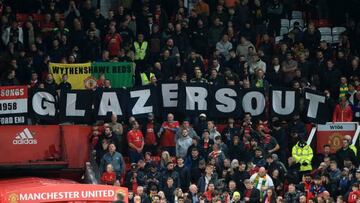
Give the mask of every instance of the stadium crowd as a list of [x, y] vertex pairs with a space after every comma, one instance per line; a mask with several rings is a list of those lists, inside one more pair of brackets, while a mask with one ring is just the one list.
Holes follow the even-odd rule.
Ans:
[[[79, 63], [91, 61], [127, 61], [136, 63], [134, 86], [155, 85], [162, 81], [177, 81], [181, 83], [206, 83], [214, 85], [239, 85], [243, 88], [293, 87], [301, 93], [307, 88], [323, 91], [334, 112], [329, 121], [338, 122], [360, 121], [360, 25], [357, 1], [295, 0], [113, 0], [104, 1], [78, 0], [1, 0], [0, 4], [1, 46], [0, 60], [1, 86], [26, 85], [30, 88], [43, 88], [58, 91], [72, 89], [65, 74], [60, 84], [56, 84], [48, 69], [49, 62], [68, 63]], [[270, 203], [277, 202], [296, 203], [315, 202], [319, 203], [342, 202], [356, 203], [360, 201], [360, 175], [358, 146], [353, 144], [351, 136], [344, 136], [341, 148], [332, 154], [330, 145], [323, 145], [323, 153], [316, 154], [314, 147], [306, 143], [308, 132], [300, 112], [287, 121], [272, 116], [264, 120], [256, 120], [246, 113], [243, 118], [229, 118], [225, 120], [214, 120], [203, 113], [194, 119], [173, 112], [166, 115], [164, 119], [151, 114], [144, 120], [137, 120], [132, 117], [125, 121], [118, 121], [114, 114], [110, 121], [94, 125], [90, 139], [101, 175], [101, 183], [129, 187], [129, 202], [177, 202], [229, 202]], [[111, 81], [102, 76], [97, 80], [96, 88], [111, 88]], [[329, 34], [323, 27], [331, 29]]]

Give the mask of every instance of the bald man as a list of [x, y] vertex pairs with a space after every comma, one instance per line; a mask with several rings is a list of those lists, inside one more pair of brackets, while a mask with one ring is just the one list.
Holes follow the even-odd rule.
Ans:
[[261, 201], [265, 194], [267, 189], [275, 187], [274, 186], [273, 181], [271, 177], [268, 175], [267, 174], [266, 169], [263, 167], [261, 167], [258, 172], [258, 173], [253, 174], [250, 178], [250, 180], [253, 184], [254, 188], [260, 190], [260, 195]]

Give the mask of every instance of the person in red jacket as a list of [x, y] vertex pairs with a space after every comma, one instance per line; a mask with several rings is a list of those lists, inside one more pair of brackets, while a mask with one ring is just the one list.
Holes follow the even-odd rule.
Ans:
[[108, 33], [105, 37], [105, 41], [107, 49], [109, 52], [110, 56], [115, 57], [113, 56], [117, 56], [119, 52], [121, 47], [122, 39], [119, 33], [116, 33], [116, 29], [114, 25], [111, 25]]
[[127, 134], [127, 138], [129, 149], [129, 154], [130, 162], [133, 163], [137, 163], [142, 157], [142, 153], [144, 145], [144, 139], [143, 134], [139, 129], [139, 125], [137, 121], [134, 121], [132, 124], [132, 128]]
[[360, 197], [360, 191], [358, 185], [359, 184], [353, 184], [352, 187], [352, 191], [349, 193], [348, 198], [348, 203], [356, 203], [358, 199], [359, 201]]
[[333, 122], [352, 122], [353, 118], [353, 113], [351, 107], [348, 102], [346, 97], [341, 97], [339, 104], [337, 104], [333, 113]]
[[109, 163], [106, 167], [106, 171], [102, 174], [101, 178], [101, 182], [108, 185], [114, 185], [114, 184], [116, 181], [116, 174], [113, 170], [113, 166], [110, 164]]
[[165, 148], [163, 149], [169, 152], [171, 156], [174, 156], [175, 154], [175, 148], [176, 144], [175, 143], [175, 139], [176, 133], [179, 127], [179, 123], [178, 121], [174, 121], [174, 115], [171, 113], [170, 112], [167, 116], [167, 121], [163, 122], [161, 127], [158, 133], [158, 135], [160, 138], [160, 147], [161, 147]]

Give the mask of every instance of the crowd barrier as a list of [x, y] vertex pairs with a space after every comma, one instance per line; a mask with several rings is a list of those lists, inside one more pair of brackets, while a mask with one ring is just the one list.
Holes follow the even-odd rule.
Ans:
[[34, 166], [36, 165], [45, 167], [48, 165], [64, 165], [70, 169], [77, 169], [84, 168], [85, 164], [89, 157], [89, 143], [88, 138], [92, 128], [88, 126], [70, 125], [15, 125], [13, 126], [0, 126], [0, 143], [2, 143], [0, 150], [1, 157], [0, 158], [0, 167], [12, 166], [16, 165], [25, 167], [28, 166]]

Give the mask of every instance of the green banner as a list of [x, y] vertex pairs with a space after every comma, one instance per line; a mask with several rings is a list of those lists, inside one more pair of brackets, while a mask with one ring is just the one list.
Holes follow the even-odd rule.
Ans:
[[105, 74], [105, 78], [110, 80], [111, 82], [111, 86], [114, 88], [129, 87], [133, 87], [134, 83], [134, 63], [130, 62], [95, 62], [91, 64], [91, 73], [93, 77], [99, 78], [99, 76], [103, 73]]

